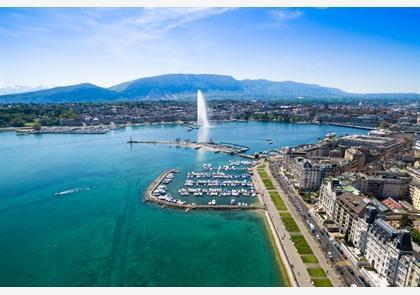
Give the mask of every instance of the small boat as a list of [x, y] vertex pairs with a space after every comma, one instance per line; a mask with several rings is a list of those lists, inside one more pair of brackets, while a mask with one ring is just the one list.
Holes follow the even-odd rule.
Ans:
[[230, 205], [234, 205], [235, 201], [236, 200], [232, 198], [230, 203], [232, 204]]

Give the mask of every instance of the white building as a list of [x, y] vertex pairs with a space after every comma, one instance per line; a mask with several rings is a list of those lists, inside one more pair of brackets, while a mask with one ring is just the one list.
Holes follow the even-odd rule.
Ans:
[[336, 209], [337, 197], [344, 192], [350, 192], [356, 195], [360, 195], [360, 193], [357, 189], [350, 185], [346, 184], [348, 182], [340, 178], [325, 178], [320, 188], [319, 205], [324, 208], [329, 219], [333, 219], [335, 217]]
[[287, 171], [291, 174], [296, 181], [298, 188], [304, 190], [309, 190], [311, 191], [319, 189], [323, 178], [329, 173], [330, 167], [322, 164], [314, 163], [310, 160], [306, 159], [302, 157], [288, 157], [288, 155], [285, 159], [285, 167]]
[[369, 263], [377, 272], [379, 276], [385, 278], [391, 286], [405, 286], [408, 284], [413, 284], [417, 272], [416, 267], [411, 261], [413, 253], [410, 234], [407, 230], [396, 230], [380, 218], [376, 218], [375, 209], [368, 208], [363, 221], [359, 220], [356, 226], [354, 238], [361, 253], [365, 256]]

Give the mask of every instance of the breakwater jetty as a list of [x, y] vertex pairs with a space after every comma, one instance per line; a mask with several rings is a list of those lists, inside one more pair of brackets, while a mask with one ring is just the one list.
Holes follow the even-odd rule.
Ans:
[[250, 149], [248, 147], [231, 143], [226, 143], [204, 142], [197, 142], [186, 140], [167, 141], [159, 140], [135, 140], [131, 139], [126, 143], [133, 144], [164, 144], [172, 146], [189, 148], [206, 150], [216, 152], [216, 153], [221, 152], [233, 155], [237, 155], [249, 159], [255, 159], [255, 156], [251, 154], [245, 154], [245, 152]]
[[373, 130], [377, 128], [375, 127], [364, 126], [351, 124], [339, 123], [334, 123], [330, 122], [328, 123], [324, 123], [322, 124], [329, 125], [343, 127], [359, 129], [369, 130]]
[[177, 169], [169, 169], [160, 174], [148, 187], [144, 196], [144, 201], [157, 204], [165, 208], [172, 208], [179, 209], [187, 211], [196, 210], [207, 211], [211, 210], [212, 211], [219, 210], [223, 211], [238, 210], [256, 210], [260, 209], [265, 210], [265, 207], [261, 205], [256, 205], [252, 204], [247, 206], [233, 205], [218, 205], [192, 204], [186, 203], [176, 199], [170, 200], [162, 198], [155, 196], [155, 191], [158, 190], [167, 178], [169, 176], [177, 173]]

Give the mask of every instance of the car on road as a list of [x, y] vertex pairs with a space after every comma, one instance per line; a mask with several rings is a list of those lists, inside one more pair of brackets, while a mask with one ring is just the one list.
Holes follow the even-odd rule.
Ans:
[[365, 286], [370, 287], [372, 286], [367, 282], [363, 276], [358, 276], [358, 278], [362, 281]]
[[333, 258], [333, 256], [331, 252], [329, 250], [327, 253], [328, 258], [331, 259]]
[[349, 267], [348, 270], [350, 274], [354, 275], [354, 273], [353, 269]]
[[316, 237], [319, 241], [321, 239], [320, 235], [316, 234]]

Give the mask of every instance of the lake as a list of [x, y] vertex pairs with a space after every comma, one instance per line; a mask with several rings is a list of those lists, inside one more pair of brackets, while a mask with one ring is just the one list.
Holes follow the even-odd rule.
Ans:
[[[183, 173], [195, 169], [201, 169], [203, 163], [223, 164], [234, 158], [230, 155], [183, 148], [170, 148], [166, 145], [126, 144], [130, 137], [134, 140], [211, 139], [216, 142], [223, 141], [249, 146], [251, 153], [281, 147], [314, 142], [331, 131], [339, 135], [355, 133], [364, 134], [368, 131], [334, 126], [257, 122], [234, 122], [214, 125], [212, 129], [187, 131], [186, 126], [170, 125], [136, 126], [116, 130], [104, 135], [40, 135], [16, 136], [14, 132], [0, 132], [0, 286], [284, 286], [283, 276], [276, 262], [275, 253], [267, 233], [263, 216], [255, 212], [185, 212], [157, 207], [143, 202], [143, 195], [148, 185], [163, 171], [169, 168], [177, 168]], [[79, 191], [58, 197], [54, 193], [74, 189]], [[267, 138], [274, 140], [271, 146]]]

